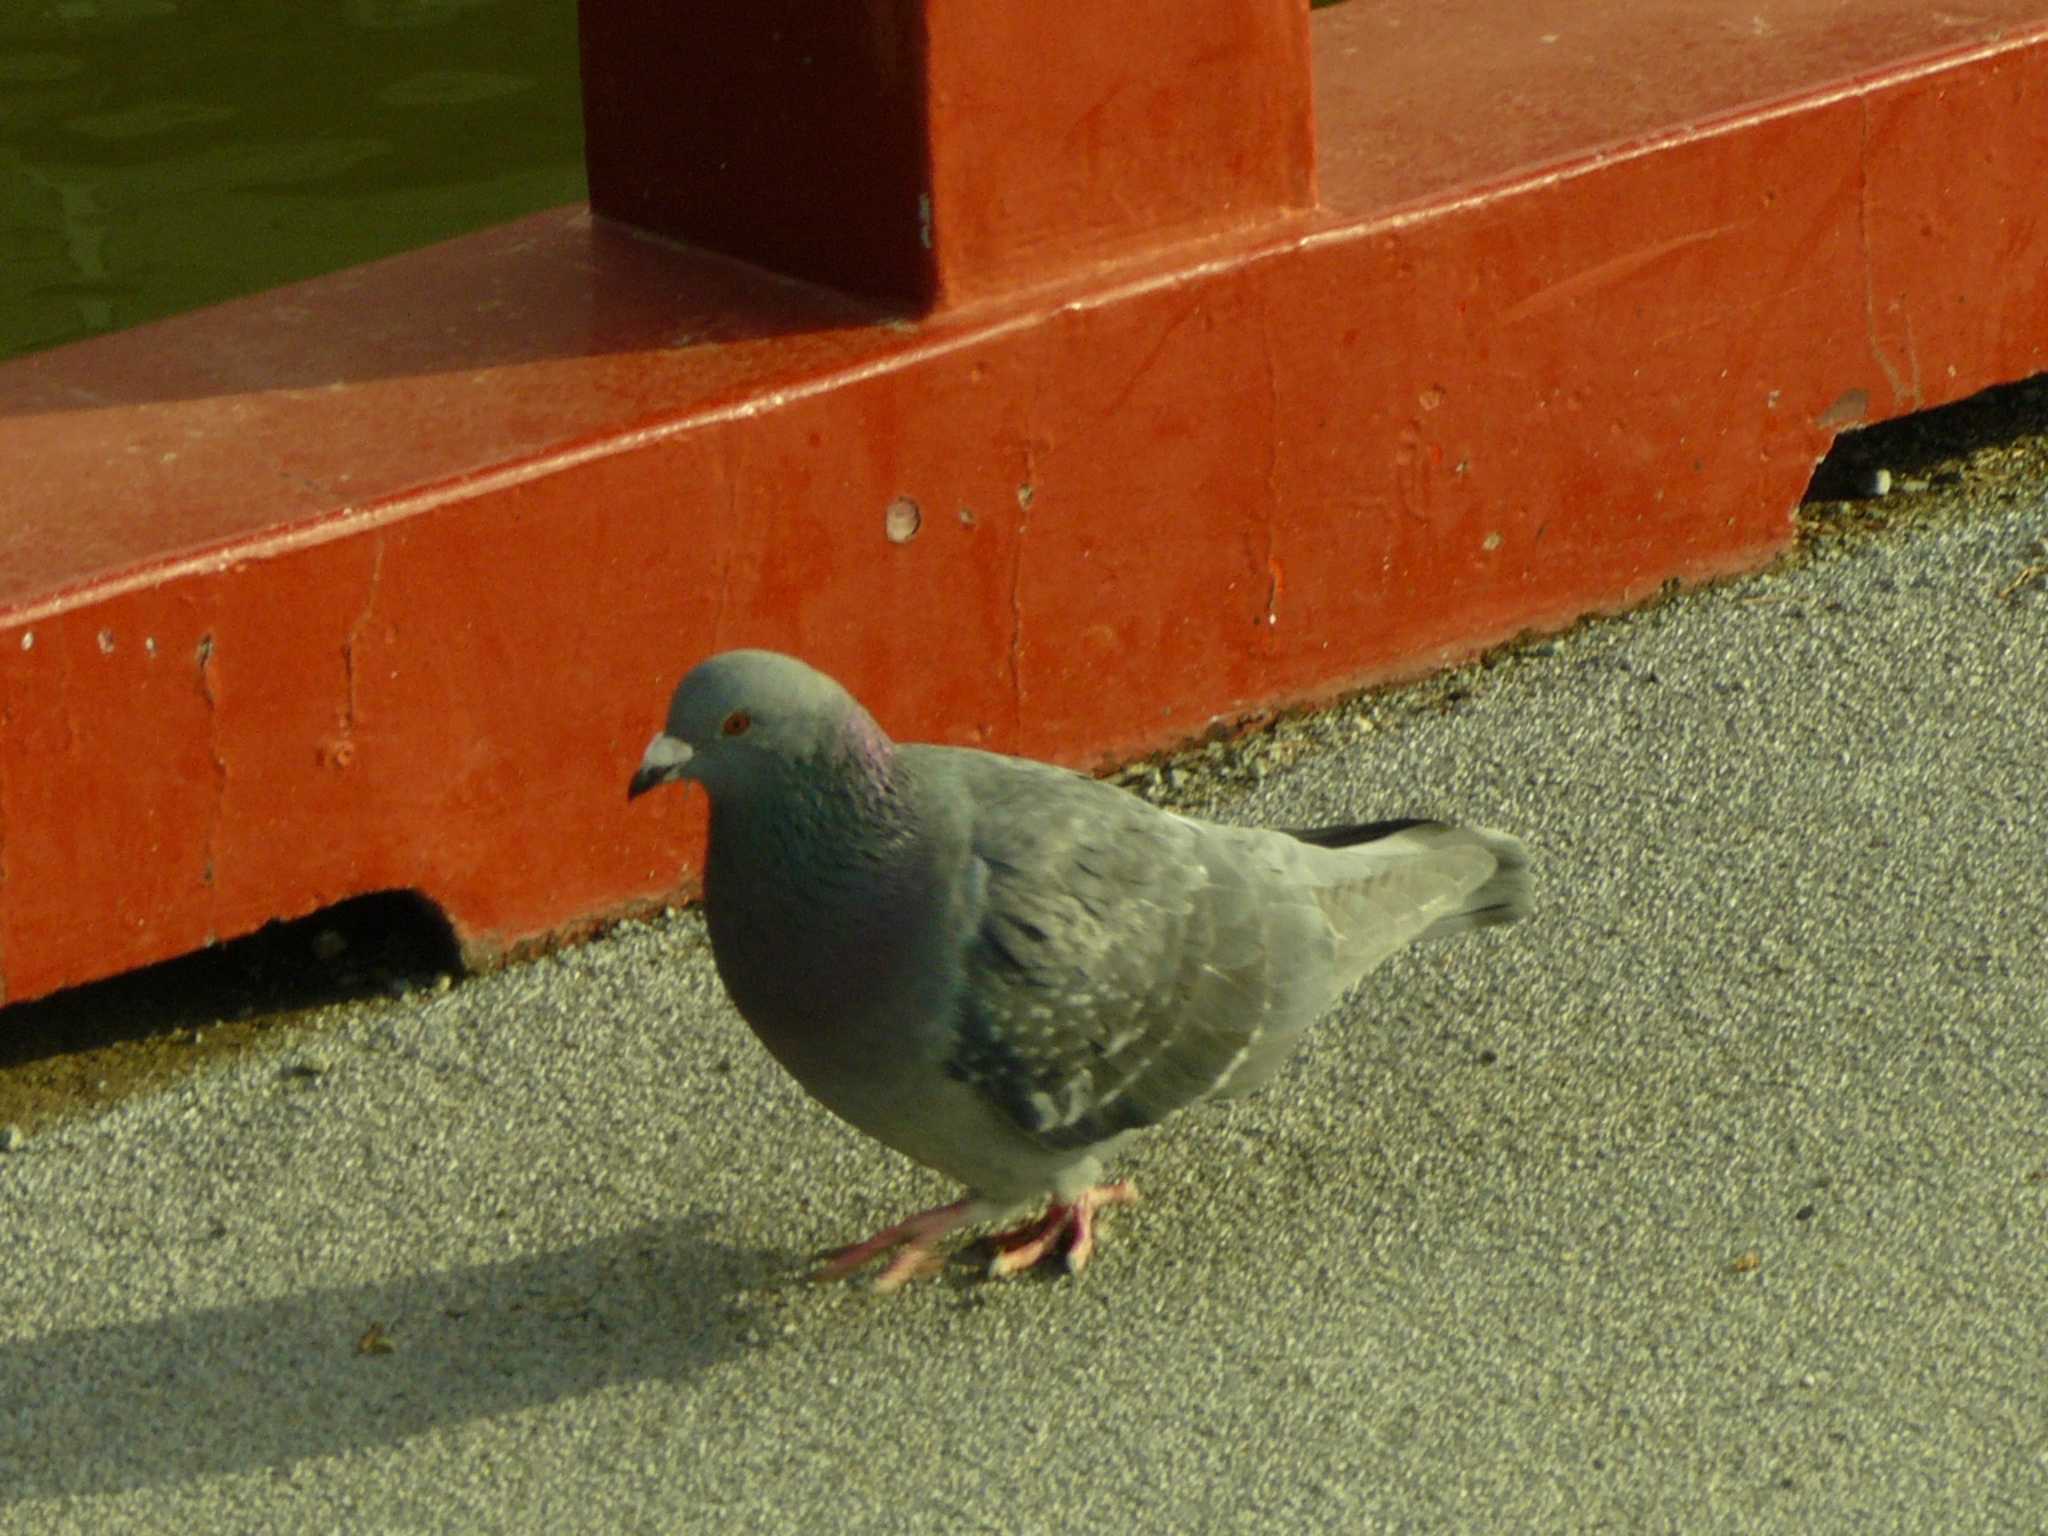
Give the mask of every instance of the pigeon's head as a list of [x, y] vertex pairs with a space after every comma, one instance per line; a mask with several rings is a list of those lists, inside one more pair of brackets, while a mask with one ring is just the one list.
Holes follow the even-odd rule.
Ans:
[[763, 650], [736, 650], [712, 656], [686, 675], [673, 694], [664, 730], [653, 739], [629, 785], [629, 799], [679, 778], [697, 780], [713, 793], [775, 777], [768, 770], [823, 757], [886, 755], [889, 743], [858, 703], [833, 679], [793, 658]]

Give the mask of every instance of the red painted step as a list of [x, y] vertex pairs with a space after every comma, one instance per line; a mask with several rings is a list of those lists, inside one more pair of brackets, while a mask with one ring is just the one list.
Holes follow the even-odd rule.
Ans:
[[[1087, 70], [1090, 87], [999, 102], [1010, 161], [1096, 155], [1115, 196], [1063, 231], [1058, 174], [1027, 179], [1016, 206], [938, 131], [972, 133], [985, 56], [909, 29], [920, 80], [897, 130], [930, 158], [934, 246], [877, 248], [899, 265], [879, 291], [949, 302], [918, 320], [561, 210], [411, 255], [0, 367], [0, 990], [15, 1000], [147, 962], [373, 889], [414, 887], [444, 906], [476, 958], [674, 893], [699, 845], [689, 798], [626, 807], [623, 787], [679, 673], [709, 650], [749, 642], [796, 650], [845, 679], [894, 731], [1097, 763], [1189, 736], [1212, 720], [1435, 666], [1509, 635], [1762, 560], [1787, 542], [1800, 489], [1835, 433], [2048, 368], [2048, 0], [1992, 0], [1962, 17], [1901, 3], [1350, 3], [1312, 16], [1319, 205], [1294, 208], [1306, 163], [1283, 104], [1222, 184], [1243, 195], [1212, 222], [1192, 210], [1231, 122], [1174, 94], [1216, 64], [1183, 37], [1134, 36], [1065, 1], [1029, 72]], [[1278, 91], [1290, 33], [1272, 24], [1235, 37]], [[1172, 152], [1155, 199], [1132, 167]], [[905, 0], [869, 0], [862, 12], [903, 22]], [[1179, 112], [1211, 138], [1174, 142]]]

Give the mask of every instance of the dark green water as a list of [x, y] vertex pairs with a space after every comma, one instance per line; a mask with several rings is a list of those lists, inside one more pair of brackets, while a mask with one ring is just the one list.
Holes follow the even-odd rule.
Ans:
[[70, 341], [422, 245], [584, 196], [573, 0], [0, 0], [0, 357]]

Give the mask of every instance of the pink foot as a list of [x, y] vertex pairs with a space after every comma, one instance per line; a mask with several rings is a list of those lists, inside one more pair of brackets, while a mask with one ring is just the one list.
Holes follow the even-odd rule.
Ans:
[[1005, 1277], [1036, 1266], [1054, 1252], [1062, 1252], [1068, 1273], [1079, 1275], [1092, 1256], [1095, 1247], [1094, 1216], [1104, 1206], [1136, 1203], [1138, 1195], [1134, 1185], [1128, 1180], [1088, 1188], [1070, 1203], [1054, 1202], [1041, 1219], [993, 1238], [997, 1250], [986, 1271], [992, 1277]]
[[972, 1197], [923, 1211], [856, 1244], [834, 1251], [814, 1279], [824, 1281], [842, 1278], [890, 1249], [902, 1248], [874, 1281], [876, 1290], [886, 1293], [895, 1291], [917, 1276], [937, 1269], [942, 1261], [934, 1251], [936, 1244], [961, 1225], [976, 1219], [977, 1202]]

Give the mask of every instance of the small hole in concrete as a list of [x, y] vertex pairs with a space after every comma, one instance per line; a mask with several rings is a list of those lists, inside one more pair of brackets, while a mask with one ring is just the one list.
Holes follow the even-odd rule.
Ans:
[[900, 544], [906, 543], [915, 537], [921, 528], [922, 516], [917, 503], [908, 497], [898, 497], [889, 504], [885, 516], [885, 532], [891, 541]]

